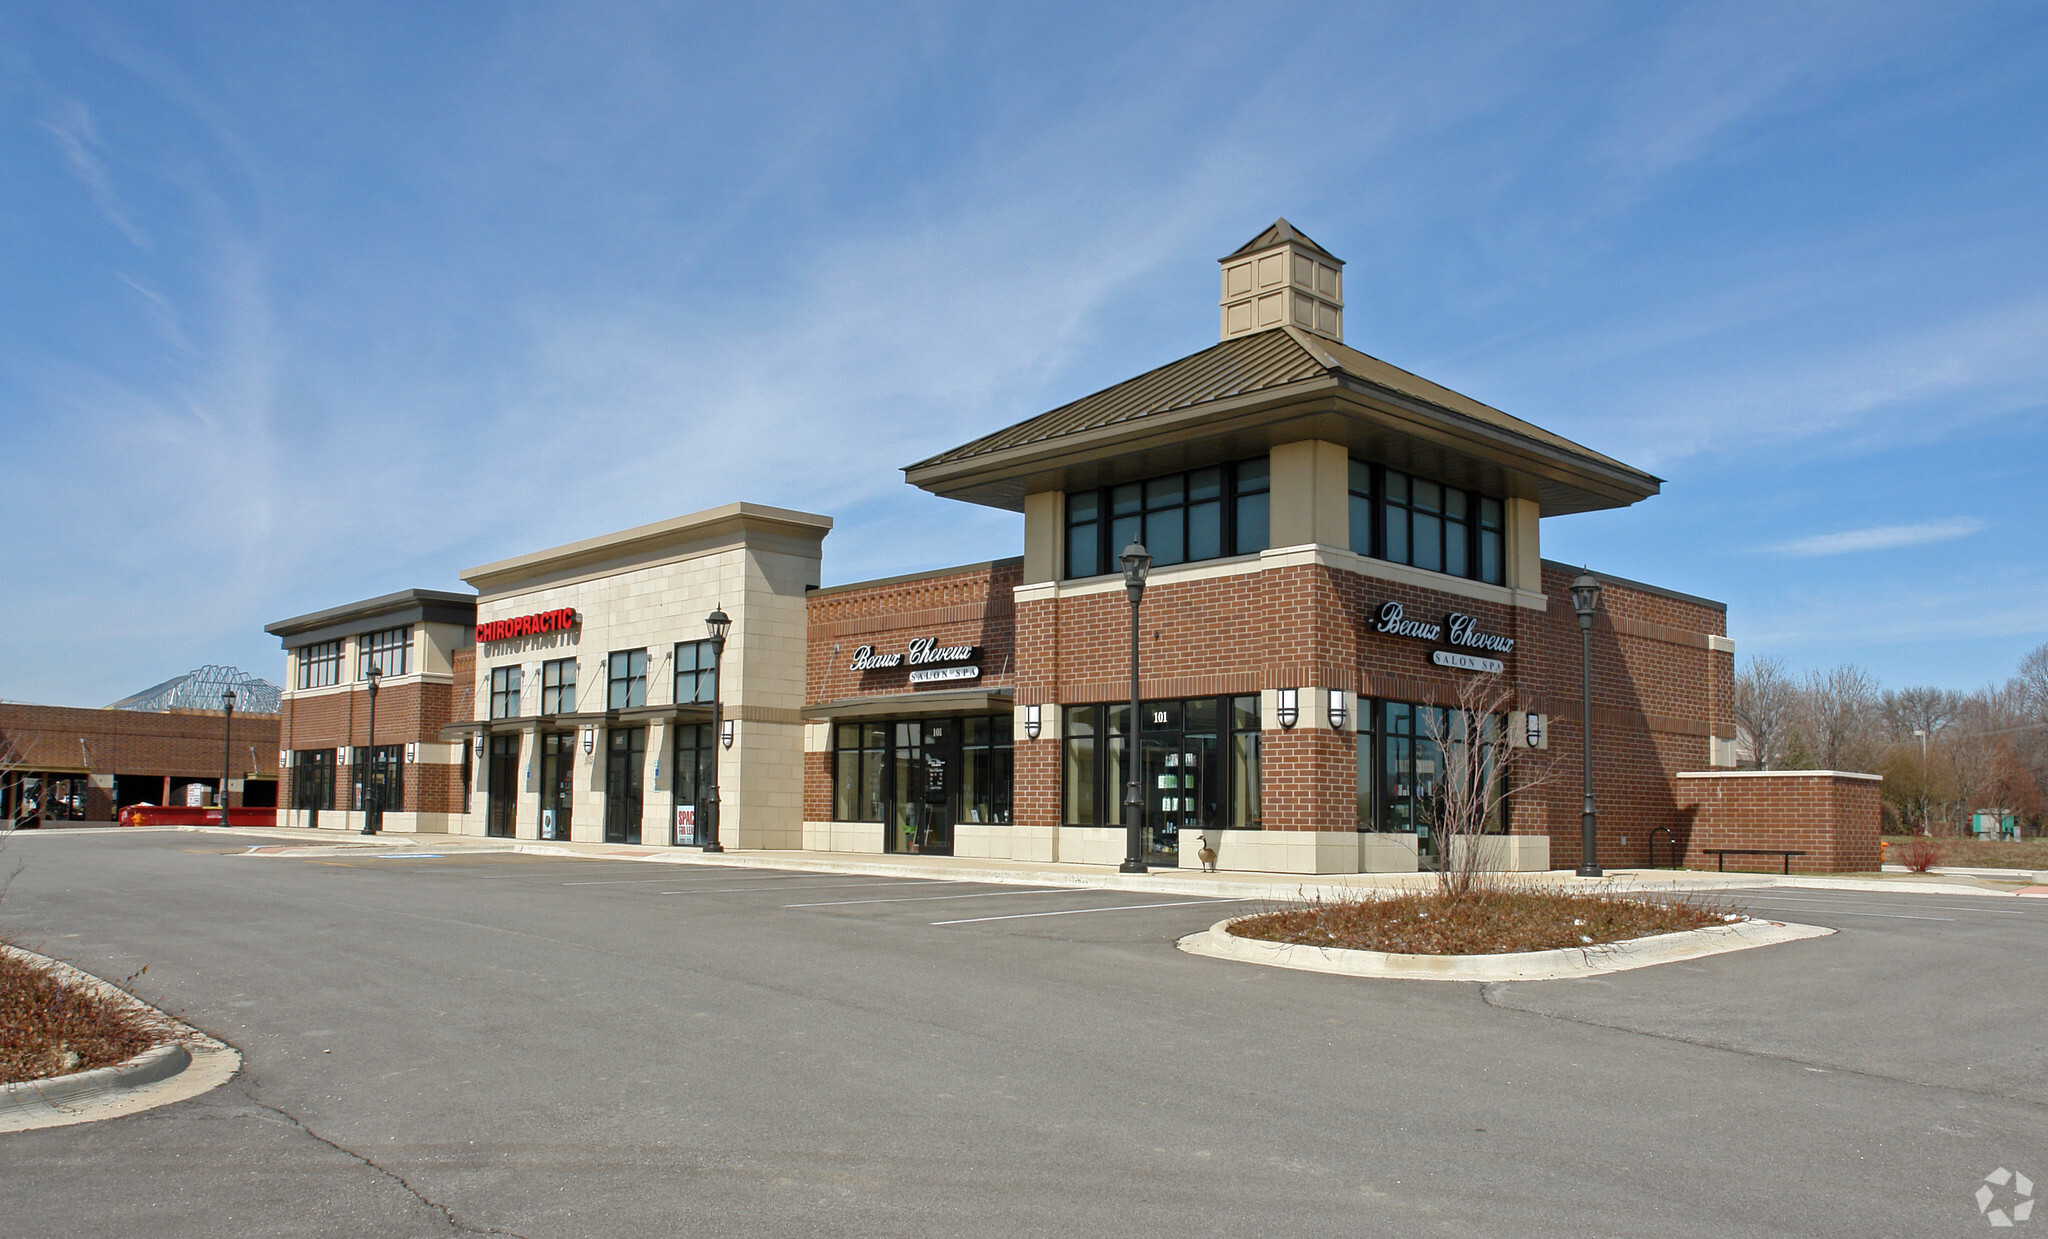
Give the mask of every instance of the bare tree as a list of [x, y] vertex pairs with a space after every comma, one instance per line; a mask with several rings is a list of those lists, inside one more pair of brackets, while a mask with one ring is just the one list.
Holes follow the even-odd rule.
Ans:
[[1795, 711], [1797, 688], [1786, 674], [1781, 659], [1753, 657], [1744, 671], [1735, 678], [1733, 708], [1737, 723], [1748, 735], [1752, 759], [1759, 769], [1774, 769], [1781, 762]]
[[1501, 832], [1509, 789], [1525, 794], [1549, 781], [1553, 769], [1542, 754], [1516, 748], [1507, 732], [1508, 710], [1514, 701], [1510, 688], [1491, 677], [1473, 677], [1461, 683], [1455, 707], [1432, 710], [1423, 715], [1423, 730], [1439, 751], [1440, 775], [1428, 798], [1429, 812], [1439, 852], [1438, 889], [1457, 897], [1470, 892], [1487, 866], [1485, 837]]
[[1872, 764], [1869, 740], [1871, 716], [1877, 697], [1875, 683], [1866, 671], [1852, 664], [1842, 664], [1825, 673], [1809, 672], [1800, 691], [1799, 721], [1806, 738], [1808, 751], [1822, 769], [1839, 770]]

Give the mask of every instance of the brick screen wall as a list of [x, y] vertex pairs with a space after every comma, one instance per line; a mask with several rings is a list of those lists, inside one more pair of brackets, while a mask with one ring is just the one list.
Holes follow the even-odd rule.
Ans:
[[[1706, 852], [1711, 848], [1757, 848], [1797, 850], [1808, 854], [1790, 859], [1792, 871], [1816, 873], [1875, 872], [1881, 867], [1879, 810], [1880, 780], [1825, 771], [1721, 772], [1675, 780], [1678, 823], [1675, 833], [1681, 862], [1687, 868], [1715, 868], [1718, 859]], [[1781, 871], [1781, 857], [1726, 857], [1728, 869]]]

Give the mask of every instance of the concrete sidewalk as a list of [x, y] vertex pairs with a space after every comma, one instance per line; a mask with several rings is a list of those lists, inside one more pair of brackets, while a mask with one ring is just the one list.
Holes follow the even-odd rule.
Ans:
[[[434, 834], [384, 834], [372, 836], [333, 830], [199, 826], [133, 827], [249, 838], [257, 854], [307, 854], [416, 856], [502, 853], [600, 860], [627, 860], [680, 865], [885, 876], [936, 881], [1072, 887], [1253, 900], [1294, 901], [1374, 891], [1427, 889], [1436, 883], [1434, 873], [1297, 875], [1238, 872], [1205, 873], [1197, 869], [1158, 869], [1143, 875], [1126, 875], [1102, 866], [911, 855], [752, 850], [707, 855], [694, 848], [576, 842], [557, 842]], [[1610, 871], [1604, 879], [1581, 880], [1568, 870], [1491, 875], [1510, 885], [1629, 891], [1702, 891], [1790, 888], [2005, 897], [2017, 894], [2025, 881], [1995, 881], [1968, 875], [1795, 875], [1654, 869]]]

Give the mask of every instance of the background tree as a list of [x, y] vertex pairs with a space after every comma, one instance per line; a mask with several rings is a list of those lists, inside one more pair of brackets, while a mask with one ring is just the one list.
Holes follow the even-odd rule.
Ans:
[[1819, 769], [1858, 770], [1873, 764], [1872, 726], [1878, 695], [1875, 682], [1865, 670], [1852, 664], [1842, 664], [1826, 672], [1810, 672], [1798, 692], [1797, 722], [1805, 737], [1805, 749]]
[[1735, 678], [1733, 708], [1738, 725], [1747, 733], [1751, 760], [1757, 769], [1779, 769], [1786, 749], [1796, 704], [1797, 688], [1785, 672], [1782, 660], [1752, 656], [1745, 670]]

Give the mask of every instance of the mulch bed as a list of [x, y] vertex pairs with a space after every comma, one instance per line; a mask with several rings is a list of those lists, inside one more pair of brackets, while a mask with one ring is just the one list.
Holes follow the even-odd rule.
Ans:
[[1659, 900], [1526, 889], [1477, 889], [1458, 896], [1435, 890], [1344, 900], [1315, 901], [1304, 907], [1259, 914], [1233, 924], [1229, 932], [1240, 937], [1302, 945], [1424, 955], [1481, 955], [1581, 947], [1724, 924], [1741, 916], [1719, 901], [1684, 895]]
[[165, 1040], [165, 1030], [126, 1007], [64, 985], [50, 972], [16, 955], [0, 952], [0, 1083], [14, 1083], [118, 1064]]

